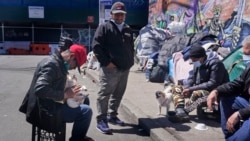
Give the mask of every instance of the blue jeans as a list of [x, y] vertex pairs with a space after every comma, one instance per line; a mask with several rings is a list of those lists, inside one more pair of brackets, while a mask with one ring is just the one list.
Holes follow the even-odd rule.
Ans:
[[222, 130], [225, 135], [226, 140], [229, 141], [246, 141], [250, 139], [250, 121], [249, 119], [244, 121], [243, 125], [241, 127], [238, 123], [235, 127], [236, 132], [232, 133], [228, 132], [228, 131], [226, 128], [226, 124], [228, 119], [234, 112], [249, 106], [250, 104], [247, 100], [239, 96], [233, 96], [229, 97], [220, 97], [220, 101], [221, 119], [221, 124]]
[[83, 104], [76, 108], [71, 108], [66, 104], [64, 104], [62, 108], [62, 116], [64, 121], [67, 122], [74, 122], [73, 126], [72, 133], [70, 141], [79, 141], [83, 140], [86, 135], [89, 128], [92, 117], [92, 109], [87, 105]]

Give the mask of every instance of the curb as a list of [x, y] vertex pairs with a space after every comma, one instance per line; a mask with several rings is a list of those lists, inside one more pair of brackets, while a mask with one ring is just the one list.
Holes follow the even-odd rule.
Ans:
[[[154, 141], [166, 141], [166, 139], [169, 141], [178, 141], [183, 140], [179, 138], [167, 131], [167, 129], [162, 128], [158, 128], [161, 126], [160, 123], [157, 122], [153, 120], [137, 107], [131, 103], [128, 99], [122, 99], [122, 100], [121, 104], [119, 108], [126, 114], [129, 119], [128, 120], [133, 123], [136, 124], [141, 127], [149, 134], [151, 139]], [[93, 73], [97, 73], [92, 71], [95, 71], [93, 70], [89, 70], [85, 69], [84, 71], [84, 75], [92, 80], [92, 82], [98, 85], [99, 85], [98, 75]], [[158, 127], [156, 128], [153, 127]]]
[[160, 124], [154, 121], [148, 116], [142, 112], [139, 108], [133, 105], [129, 100], [125, 99], [123, 99], [120, 107], [123, 112], [128, 115], [130, 121], [136, 124], [141, 127], [149, 134], [151, 139], [155, 141], [166, 141], [166, 139], [169, 141], [179, 141], [178, 139], [174, 137], [175, 136], [169, 133], [169, 132], [162, 128], [153, 128], [155, 127], [159, 127], [160, 125]]

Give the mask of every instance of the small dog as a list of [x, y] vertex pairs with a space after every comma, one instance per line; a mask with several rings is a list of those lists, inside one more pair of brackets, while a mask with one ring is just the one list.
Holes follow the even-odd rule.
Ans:
[[[77, 93], [73, 98], [68, 98], [66, 101], [69, 107], [74, 108], [78, 108], [76, 107], [80, 106], [81, 103], [82, 105], [86, 97], [88, 97], [89, 94], [83, 94], [83, 91], [87, 91], [87, 88], [84, 86], [81, 87], [81, 92]], [[70, 88], [68, 87], [72, 87], [76, 85], [77, 85], [77, 79], [75, 75], [72, 76], [68, 75], [67, 77], [66, 86], [65, 84], [65, 89]]]
[[166, 107], [166, 115], [168, 115], [169, 107], [170, 109], [170, 104], [173, 100], [172, 89], [173, 85], [171, 84], [167, 86], [166, 86], [164, 90], [165, 91], [158, 91], [155, 93], [159, 108], [159, 111], [158, 115], [161, 115], [161, 107]]
[[100, 64], [97, 59], [94, 53], [92, 52], [94, 51], [92, 51], [88, 53], [87, 58], [88, 63], [87, 67], [88, 69], [99, 70], [100, 68]]

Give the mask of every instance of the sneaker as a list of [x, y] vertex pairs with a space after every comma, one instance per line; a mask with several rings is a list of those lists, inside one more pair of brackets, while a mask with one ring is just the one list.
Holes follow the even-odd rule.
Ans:
[[98, 122], [97, 125], [96, 129], [100, 131], [102, 133], [107, 134], [111, 134], [112, 132], [108, 125], [107, 121], [103, 120], [102, 120]]
[[122, 121], [117, 117], [112, 117], [108, 116], [107, 118], [109, 123], [114, 124], [112, 125], [117, 125], [124, 126], [124, 122]]

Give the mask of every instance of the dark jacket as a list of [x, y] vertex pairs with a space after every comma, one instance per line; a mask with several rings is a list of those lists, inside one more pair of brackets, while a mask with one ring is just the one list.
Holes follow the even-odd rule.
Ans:
[[116, 65], [118, 69], [123, 70], [127, 70], [131, 68], [133, 66], [134, 62], [134, 49], [133, 36], [131, 28], [126, 24], [125, 23], [121, 32], [120, 32], [118, 28], [112, 21], [109, 21], [101, 25], [100, 24], [95, 33], [92, 45], [94, 54], [95, 54], [101, 66], [106, 66], [111, 62], [115, 65]]
[[51, 56], [42, 60], [43, 61], [39, 62], [36, 69], [29, 89], [19, 109], [22, 112], [26, 114], [26, 120], [32, 124], [36, 124], [37, 121], [38, 123], [38, 100], [40, 106], [48, 110], [48, 112], [53, 114], [53, 112], [55, 112], [57, 106], [63, 105], [56, 102], [54, 101], [60, 101], [64, 99], [64, 89], [66, 82], [67, 71], [64, 65], [64, 63], [63, 59], [59, 53]]
[[223, 64], [219, 59], [216, 53], [212, 52], [209, 52], [208, 51], [206, 60], [204, 62], [200, 67], [194, 69], [193, 73], [190, 76], [188, 80], [188, 86], [186, 86], [190, 91], [201, 90], [211, 91], [217, 87], [218, 86], [224, 83], [229, 82], [229, 77], [228, 73]]
[[[250, 87], [250, 67], [248, 66], [241, 74], [240, 76], [232, 81], [229, 82], [216, 88], [217, 91], [218, 89], [219, 95], [220, 96], [234, 96], [232, 95], [240, 96], [244, 98], [248, 101], [250, 97], [249, 89]], [[250, 116], [250, 105], [249, 107], [239, 110], [239, 112], [243, 119], [248, 119]]]

